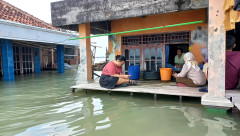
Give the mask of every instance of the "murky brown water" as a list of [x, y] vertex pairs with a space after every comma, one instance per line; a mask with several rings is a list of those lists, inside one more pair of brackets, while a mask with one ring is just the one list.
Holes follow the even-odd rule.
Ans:
[[71, 70], [62, 75], [55, 72], [43, 72], [39, 75], [30, 75], [17, 77], [15, 82], [8, 82], [0, 81], [0, 135], [3, 136], [62, 136], [75, 135], [98, 136], [223, 136], [227, 135], [232, 136], [240, 136], [240, 114], [224, 114], [220, 112], [208, 111], [200, 105], [200, 100], [186, 99], [185, 97], [183, 104], [179, 103], [177, 97], [172, 97], [160, 96], [158, 102], [153, 102], [153, 95], [139, 94], [130, 99], [129, 94], [123, 93], [113, 93], [110, 97], [106, 92], [96, 91], [91, 91], [86, 95], [81, 90], [73, 94], [69, 88], [70, 86], [75, 84], [75, 71]]

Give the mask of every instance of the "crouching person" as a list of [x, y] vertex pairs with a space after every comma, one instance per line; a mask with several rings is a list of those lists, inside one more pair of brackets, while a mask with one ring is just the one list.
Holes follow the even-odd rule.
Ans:
[[126, 58], [123, 56], [117, 55], [116, 58], [116, 60], [110, 62], [103, 68], [102, 75], [101, 75], [99, 83], [101, 87], [109, 89], [113, 89], [114, 87], [123, 85], [126, 86], [127, 84], [127, 83], [131, 85], [135, 85], [138, 83], [134, 80], [130, 80], [130, 75], [124, 75], [122, 72], [122, 65], [124, 65], [126, 61]]
[[194, 61], [194, 57], [192, 53], [189, 52], [184, 55], [184, 64], [181, 72], [178, 74], [176, 73], [172, 75], [176, 78], [176, 82], [179, 83], [183, 84], [189, 87], [197, 87], [202, 86], [206, 84], [206, 78], [204, 74], [200, 69], [196, 61]]

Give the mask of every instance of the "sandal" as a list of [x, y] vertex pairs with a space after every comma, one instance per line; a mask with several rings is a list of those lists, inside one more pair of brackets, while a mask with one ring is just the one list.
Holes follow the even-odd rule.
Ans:
[[129, 78], [129, 84], [132, 85], [136, 85], [137, 83], [137, 81], [135, 80], [130, 80]]

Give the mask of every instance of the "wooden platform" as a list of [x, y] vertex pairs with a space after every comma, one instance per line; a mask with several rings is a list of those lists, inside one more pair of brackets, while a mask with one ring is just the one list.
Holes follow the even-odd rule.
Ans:
[[[164, 83], [160, 81], [140, 81], [139, 80], [138, 85], [134, 86], [121, 87], [117, 87], [113, 89], [107, 89], [100, 87], [99, 83], [97, 82], [95, 82], [87, 84], [82, 84], [76, 85], [71, 87], [74, 93], [76, 89], [83, 90], [85, 90], [87, 94], [87, 90], [94, 90], [107, 91], [108, 93], [115, 92], [129, 92], [131, 96], [132, 95], [135, 93], [143, 93], [154, 94], [154, 97], [155, 99], [158, 94], [163, 95], [171, 95], [178, 96], [183, 97], [181, 96], [196, 97], [201, 97], [206, 93], [204, 92], [199, 92], [199, 88], [183, 87], [179, 87], [175, 85], [177, 84], [173, 82], [165, 83]], [[240, 110], [240, 90], [226, 90], [226, 97], [232, 99], [232, 101], [236, 107]]]
[[197, 97], [201, 97], [206, 92], [199, 92], [198, 88], [183, 87], [179, 87], [173, 82], [168, 83], [164, 83], [160, 81], [139, 81], [137, 85], [136, 86], [118, 87], [117, 87], [113, 89], [107, 89], [100, 87], [99, 83], [97, 82], [86, 84], [81, 84], [70, 87], [74, 90], [73, 91], [74, 93], [75, 89], [88, 90], [95, 90], [108, 91], [109, 93], [114, 92], [129, 92], [132, 96], [134, 92], [135, 93], [145, 93], [157, 95], [157, 94], [166, 95], [182, 96]]

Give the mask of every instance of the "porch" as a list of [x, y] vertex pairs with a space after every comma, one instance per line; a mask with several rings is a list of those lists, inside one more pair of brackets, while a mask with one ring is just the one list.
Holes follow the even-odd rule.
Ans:
[[[107, 91], [110, 96], [112, 92], [122, 92], [129, 93], [131, 97], [132, 95], [133, 97], [134, 93], [138, 93], [153, 94], [154, 100], [157, 100], [157, 95], [166, 95], [179, 96], [179, 101], [182, 101], [182, 97], [193, 97], [200, 98], [205, 94], [207, 94], [207, 92], [201, 92], [200, 93], [199, 88], [185, 87], [178, 87], [175, 82], [163, 82], [159, 80], [151, 80], [143, 81], [145, 80], [140, 80], [136, 86], [118, 87], [117, 87], [113, 89], [109, 89], [103, 88], [100, 86], [98, 81], [90, 82], [87, 84], [80, 84], [70, 87], [72, 90], [72, 92], [76, 92], [74, 91], [79, 90], [85, 91], [86, 94], [91, 90]], [[236, 90], [227, 90], [226, 93], [226, 98], [230, 99], [233, 102], [234, 106], [240, 110], [240, 89]]]
[[154, 94], [154, 98], [156, 98], [158, 94], [159, 95], [171, 95], [178, 96], [201, 97], [206, 92], [199, 92], [199, 88], [183, 87], [178, 87], [175, 82], [163, 82], [159, 80], [151, 80], [147, 81], [141, 80], [143, 81], [138, 81], [138, 84], [134, 86], [121, 87], [117, 87], [113, 89], [109, 89], [103, 88], [100, 86], [98, 81], [87, 83], [89, 84], [79, 84], [71, 87], [71, 88], [74, 93], [76, 89], [86, 90], [86, 94], [88, 90], [93, 90], [108, 91], [108, 93], [115, 92], [127, 92], [131, 94], [129, 95], [133, 95], [135, 93], [141, 93]]

